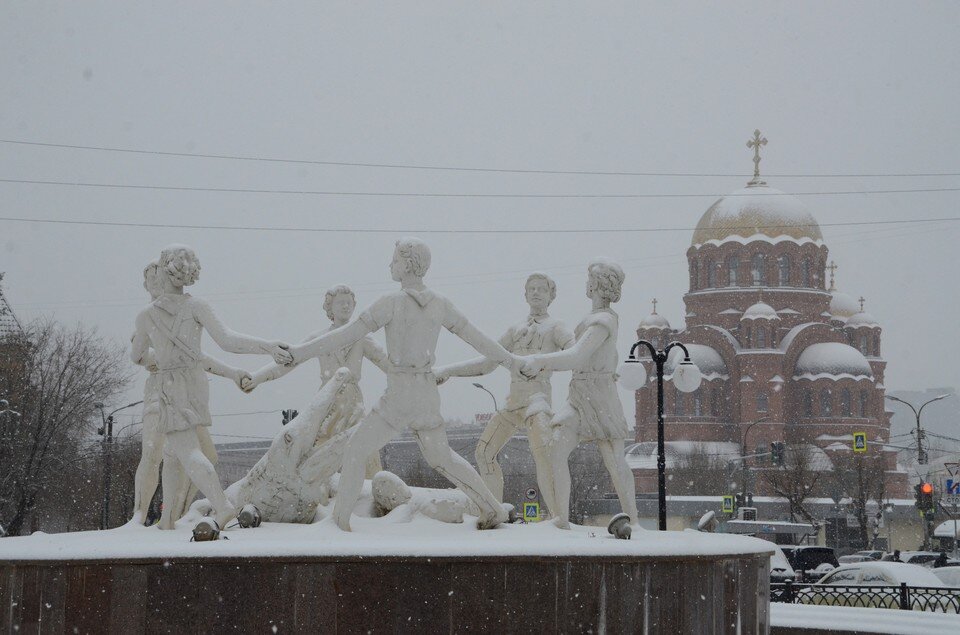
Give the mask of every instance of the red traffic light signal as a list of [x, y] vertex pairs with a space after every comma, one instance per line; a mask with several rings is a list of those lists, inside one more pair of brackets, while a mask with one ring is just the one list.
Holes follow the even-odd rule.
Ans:
[[934, 490], [932, 483], [927, 482], [923, 482], [920, 486], [920, 490], [922, 494], [928, 495], [932, 495]]

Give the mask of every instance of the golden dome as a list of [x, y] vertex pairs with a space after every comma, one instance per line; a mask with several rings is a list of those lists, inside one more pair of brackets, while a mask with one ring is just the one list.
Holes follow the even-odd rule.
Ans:
[[692, 247], [711, 242], [715, 244], [735, 240], [745, 243], [758, 238], [773, 242], [788, 240], [803, 242], [822, 242], [822, 234], [815, 219], [798, 198], [761, 183], [749, 185], [717, 200], [702, 216], [693, 235]]

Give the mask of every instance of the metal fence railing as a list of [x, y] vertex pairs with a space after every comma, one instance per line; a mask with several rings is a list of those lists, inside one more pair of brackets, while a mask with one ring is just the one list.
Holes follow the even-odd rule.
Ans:
[[839, 606], [848, 607], [884, 608], [949, 613], [960, 613], [960, 589], [952, 588], [924, 587], [909, 586], [904, 583], [897, 585], [852, 585], [848, 586], [811, 584], [788, 582], [784, 583], [771, 583], [770, 588], [772, 602]]

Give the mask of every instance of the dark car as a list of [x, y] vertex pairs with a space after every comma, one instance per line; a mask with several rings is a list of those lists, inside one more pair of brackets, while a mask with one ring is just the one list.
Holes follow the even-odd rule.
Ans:
[[839, 566], [834, 549], [829, 547], [813, 546], [795, 546], [791, 547], [781, 547], [799, 577], [804, 581], [819, 579], [825, 572], [825, 564], [833, 568]]

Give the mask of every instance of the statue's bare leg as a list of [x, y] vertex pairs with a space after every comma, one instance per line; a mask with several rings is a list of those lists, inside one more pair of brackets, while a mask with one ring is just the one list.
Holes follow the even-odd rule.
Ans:
[[[189, 479], [182, 479], [180, 488], [173, 508], [174, 516], [173, 521], [175, 522], [186, 513], [190, 505], [196, 497], [198, 489], [194, 483]], [[209, 432], [209, 428], [205, 426], [197, 426], [196, 431], [201, 450], [215, 467], [218, 462], [218, 458], [215, 447]]]
[[517, 427], [510, 419], [513, 415], [502, 412], [498, 412], [485, 428], [479, 438], [475, 453], [479, 473], [485, 485], [499, 502], [503, 502], [504, 479], [502, 470], [497, 460], [500, 451], [518, 431]]
[[[238, 513], [226, 497], [213, 464], [202, 451], [197, 432], [193, 429], [167, 432], [164, 452], [165, 456], [172, 455], [176, 457], [189, 478], [210, 501], [216, 513], [216, 520], [222, 527]], [[166, 502], [167, 487], [164, 483], [165, 504]], [[174, 504], [175, 500], [170, 500], [170, 505]], [[163, 476], [167, 476], [166, 468]], [[176, 489], [171, 493], [176, 495]]]
[[636, 504], [635, 483], [633, 474], [626, 462], [623, 439], [617, 440], [597, 441], [597, 445], [604, 463], [613, 483], [620, 502], [622, 511], [630, 517], [631, 524], [638, 524], [638, 513]]
[[555, 515], [554, 524], [563, 529], [569, 529], [569, 505], [571, 490], [571, 477], [569, 467], [569, 457], [578, 446], [580, 441], [577, 429], [579, 418], [576, 412], [565, 403], [552, 421], [555, 430], [551, 450], [551, 460], [554, 476]]
[[446, 478], [465, 494], [479, 507], [481, 514], [479, 521], [481, 527], [495, 526], [506, 519], [507, 514], [495, 497], [486, 486], [478, 473], [469, 462], [450, 448], [446, 432], [442, 425], [432, 429], [415, 431], [422, 454], [429, 465]]
[[531, 418], [528, 428], [528, 438], [532, 455], [534, 460], [538, 485], [545, 504], [550, 515], [555, 514], [556, 499], [555, 494], [554, 473], [551, 462], [551, 449], [549, 443], [550, 436], [549, 428], [550, 422], [547, 414], [539, 413]]
[[399, 434], [375, 410], [357, 425], [345, 448], [333, 513], [334, 521], [343, 531], [350, 531], [350, 517], [362, 487], [366, 461], [370, 454], [376, 452]]
[[[183, 470], [178, 458], [164, 446], [162, 470], [162, 501], [173, 501], [176, 497], [181, 488], [181, 482], [184, 478]], [[174, 529], [175, 515], [172, 503], [162, 505], [161, 517], [159, 523], [159, 528], [165, 530]]]
[[153, 425], [145, 424], [142, 439], [142, 449], [141, 458], [135, 476], [134, 521], [141, 525], [146, 521], [150, 505], [159, 483], [161, 462], [163, 458], [164, 434], [156, 429], [155, 421]]

